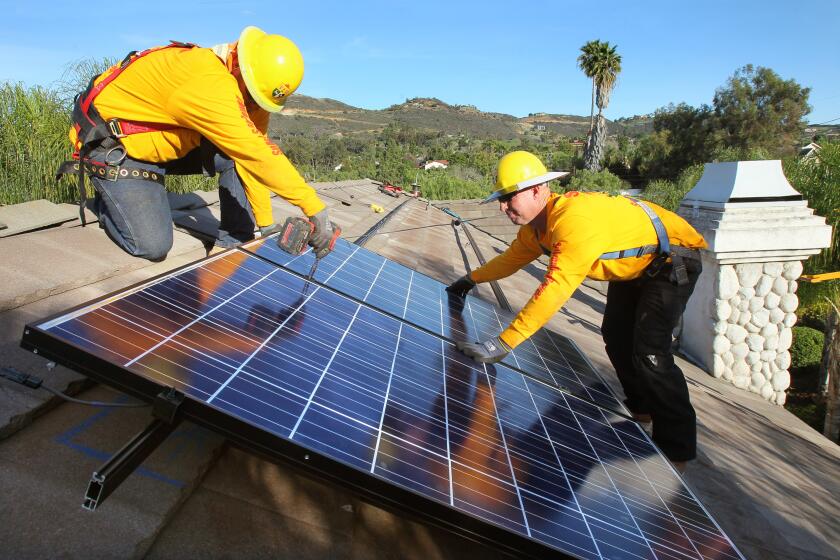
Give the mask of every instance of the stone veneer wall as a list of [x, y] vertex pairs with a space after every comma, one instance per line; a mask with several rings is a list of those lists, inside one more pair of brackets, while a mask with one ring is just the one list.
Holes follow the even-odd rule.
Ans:
[[798, 305], [796, 280], [802, 272], [802, 263], [798, 261], [750, 263], [721, 265], [717, 276], [712, 313], [714, 321], [713, 357], [712, 372], [716, 378], [723, 378], [739, 388], [750, 390], [779, 405], [785, 402], [785, 391], [790, 385], [789, 369], [791, 362], [792, 327], [796, 321], [795, 311]]

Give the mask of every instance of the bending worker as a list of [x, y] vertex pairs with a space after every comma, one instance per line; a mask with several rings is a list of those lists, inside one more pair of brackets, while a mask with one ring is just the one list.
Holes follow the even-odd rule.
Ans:
[[322, 256], [333, 237], [325, 206], [279, 148], [267, 137], [269, 114], [279, 112], [301, 82], [304, 69], [302, 55], [294, 43], [285, 37], [267, 34], [255, 27], [244, 28], [237, 42], [206, 48], [180, 42], [128, 55], [124, 61], [91, 80], [88, 88], [77, 96], [70, 135], [75, 148], [74, 161], [63, 164], [58, 173], [78, 173], [82, 206], [86, 197], [83, 176], [90, 175], [95, 191], [94, 207], [101, 225], [116, 244], [132, 255], [152, 260], [164, 259], [173, 243], [172, 219], [163, 182], [166, 174], [219, 174], [221, 219], [216, 245], [229, 246], [254, 238], [255, 225], [264, 236], [276, 231], [271, 209], [269, 189], [300, 208], [315, 226], [310, 242]]
[[625, 403], [638, 422], [652, 421], [653, 439], [679, 470], [696, 455], [696, 420], [683, 373], [675, 363], [671, 352], [672, 333], [682, 314], [701, 270], [699, 249], [707, 247], [703, 238], [683, 218], [652, 203], [601, 193], [568, 192], [562, 195], [550, 193], [548, 182], [564, 174], [548, 171], [539, 159], [529, 152], [517, 151], [505, 155], [498, 164], [496, 191], [484, 201], [499, 200], [500, 208], [514, 224], [521, 225], [517, 237], [506, 251], [447, 287], [449, 292], [463, 297], [475, 284], [505, 278], [545, 253], [551, 258], [544, 280], [514, 320], [498, 337], [478, 343], [459, 343], [459, 349], [479, 362], [496, 363], [544, 325], [587, 277], [610, 281], [602, 328], [606, 349], [626, 395]]

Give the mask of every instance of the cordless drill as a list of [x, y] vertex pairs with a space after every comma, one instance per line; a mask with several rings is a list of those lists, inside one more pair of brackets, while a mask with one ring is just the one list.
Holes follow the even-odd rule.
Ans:
[[[288, 217], [285, 222], [280, 235], [277, 240], [277, 246], [290, 254], [297, 256], [303, 253], [306, 249], [310, 238], [314, 230], [314, 224], [305, 218], [299, 217]], [[306, 278], [307, 283], [311, 281], [317, 269], [320, 260], [326, 252], [316, 257]], [[333, 234], [330, 244], [330, 249], [334, 245], [335, 241], [342, 233], [341, 228], [334, 223], [330, 222], [333, 230]]]

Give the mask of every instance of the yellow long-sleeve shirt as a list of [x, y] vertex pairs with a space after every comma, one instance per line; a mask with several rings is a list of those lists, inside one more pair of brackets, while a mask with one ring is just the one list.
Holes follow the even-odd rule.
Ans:
[[[610, 281], [632, 280], [639, 277], [655, 255], [605, 260], [599, 258], [603, 253], [657, 244], [657, 237], [650, 219], [641, 207], [626, 197], [595, 193], [568, 192], [563, 195], [552, 194], [546, 204], [546, 231], [538, 232], [530, 224], [521, 227], [516, 238], [507, 250], [471, 273], [471, 278], [478, 284], [507, 277], [546, 252], [550, 253], [550, 263], [544, 279], [527, 304], [500, 336], [503, 341], [513, 348], [529, 337], [546, 323], [574, 292], [585, 277]], [[705, 240], [695, 229], [679, 216], [654, 204], [645, 202], [661, 218], [672, 244], [688, 248], [706, 248]]]
[[[121, 139], [128, 155], [139, 160], [162, 164], [183, 157], [199, 145], [202, 135], [235, 162], [236, 171], [241, 178], [258, 226], [270, 225], [273, 221], [269, 189], [300, 208], [309, 217], [326, 207], [314, 190], [304, 180], [281, 150], [267, 137], [269, 114], [260, 108], [247, 109], [235, 77], [231, 74], [226, 65], [210, 48], [167, 48], [149, 54], [135, 61], [127, 68], [97, 96], [93, 103], [104, 120], [116, 119], [156, 123], [178, 127], [170, 130], [134, 134]], [[76, 144], [76, 132], [71, 129], [71, 141]], [[103, 79], [112, 72], [111, 68], [98, 79]]]

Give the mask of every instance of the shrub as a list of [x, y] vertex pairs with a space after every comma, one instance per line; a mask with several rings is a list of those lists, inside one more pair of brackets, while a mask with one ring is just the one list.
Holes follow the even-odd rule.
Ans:
[[683, 170], [674, 182], [662, 179], [651, 181], [642, 192], [641, 197], [662, 207], [675, 212], [678, 208], [680, 203], [687, 193], [696, 185], [703, 173], [703, 165], [699, 164], [690, 166]]
[[450, 200], [484, 198], [491, 192], [489, 188], [476, 181], [460, 179], [445, 172], [449, 170], [443, 170], [438, 172], [426, 174], [421, 181], [421, 192], [423, 197], [432, 200]]
[[45, 198], [55, 202], [65, 202], [73, 199], [75, 191], [70, 181], [65, 181], [59, 186], [55, 180], [55, 173], [60, 163], [70, 158], [71, 149], [67, 136], [70, 126], [69, 113], [55, 92], [39, 87], [27, 88], [20, 84], [0, 83], [0, 186], [0, 204], [13, 204], [35, 199]]
[[607, 170], [598, 172], [594, 172], [587, 170], [579, 170], [569, 183], [566, 189], [568, 191], [586, 191], [605, 192], [611, 194], [618, 194], [623, 190], [629, 188], [629, 184]]
[[840, 234], [837, 229], [840, 225], [840, 165], [840, 143], [825, 143], [816, 157], [811, 159], [789, 158], [784, 161], [784, 172], [792, 186], [808, 200], [808, 205], [815, 210], [815, 214], [826, 217], [827, 224], [832, 226], [832, 244], [820, 254], [805, 262], [806, 273], [834, 272], [840, 269]]
[[824, 342], [824, 333], [810, 327], [798, 326], [793, 328], [793, 343], [790, 350], [791, 356], [791, 368], [799, 369], [813, 366], [819, 364], [821, 360]]

